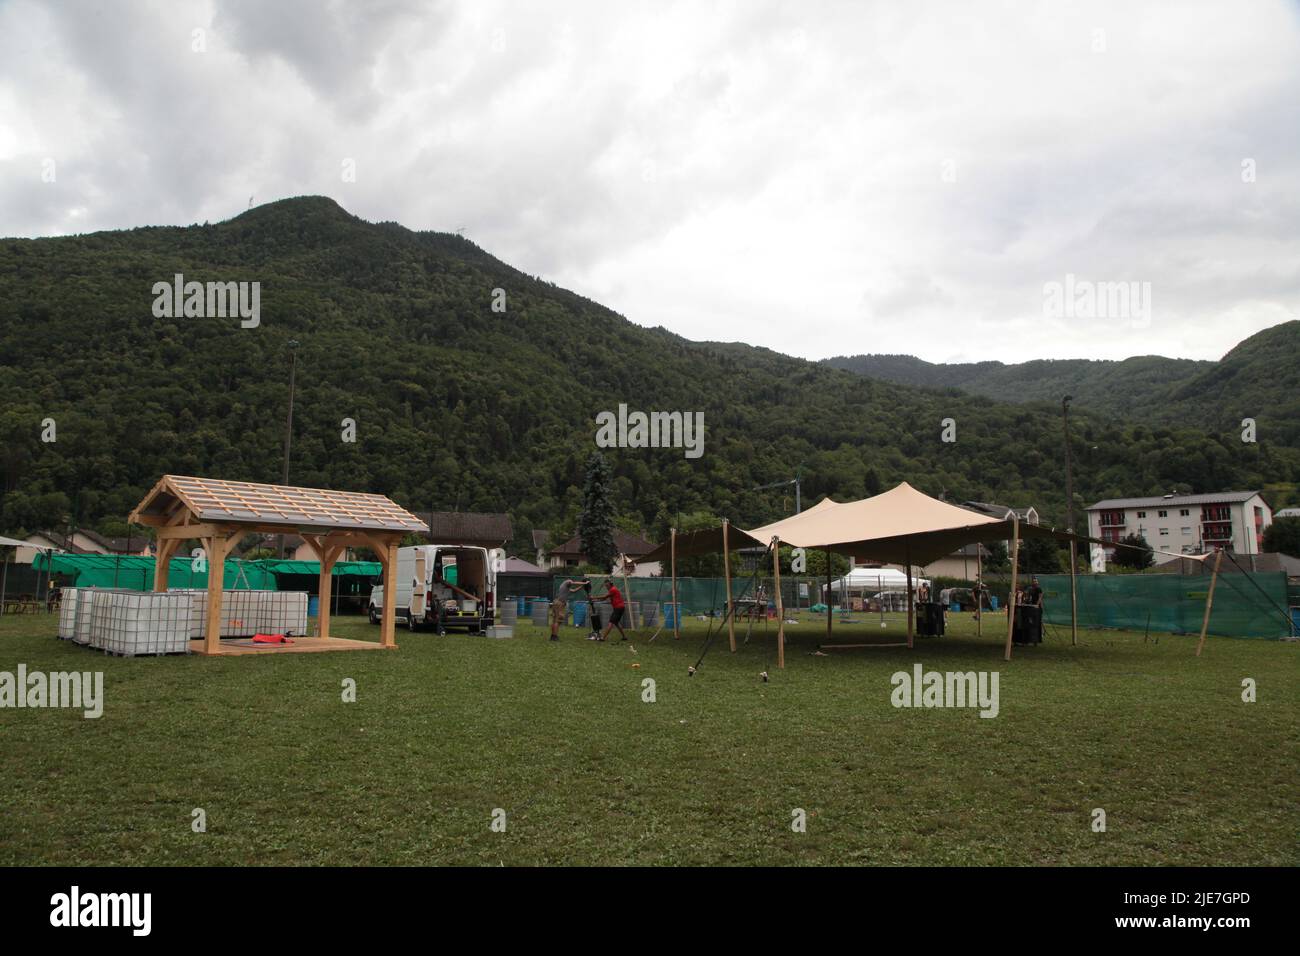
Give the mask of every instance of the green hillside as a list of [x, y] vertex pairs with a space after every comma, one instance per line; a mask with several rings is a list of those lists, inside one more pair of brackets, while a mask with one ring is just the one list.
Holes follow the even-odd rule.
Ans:
[[1168, 402], [1174, 389], [1187, 383], [1199, 373], [1212, 369], [1216, 363], [1151, 356], [1134, 357], [1120, 361], [1075, 359], [1061, 360], [1036, 360], [1015, 364], [990, 361], [976, 363], [934, 364], [909, 356], [885, 355], [862, 355], [827, 359], [824, 363], [872, 378], [930, 388], [955, 387], [1002, 401], [1059, 403], [1063, 395], [1072, 395], [1074, 407], [1105, 415], [1164, 421], [1172, 420], [1161, 405]]
[[823, 363], [874, 379], [929, 388], [953, 387], [1002, 401], [1059, 403], [1062, 396], [1072, 395], [1074, 409], [1138, 421], [1240, 431], [1240, 421], [1252, 417], [1274, 442], [1293, 447], [1300, 446], [1300, 321], [1291, 321], [1262, 331], [1241, 343], [1216, 363], [1144, 355], [1119, 361], [1091, 360], [1038, 360], [1015, 364], [996, 362], [937, 364], [902, 355], [861, 355], [830, 358]]
[[[112, 532], [160, 473], [177, 472], [259, 481], [280, 480], [290, 340], [299, 341], [291, 483], [384, 492], [412, 509], [508, 510], [521, 531], [571, 522], [598, 412], [627, 402], [632, 409], [704, 412], [708, 440], [698, 461], [672, 449], [614, 450], [615, 490], [623, 520], [659, 535], [673, 514], [708, 510], [743, 523], [767, 520], [790, 508], [779, 493], [748, 490], [803, 470], [805, 498], [859, 496], [905, 479], [934, 494], [1034, 503], [1050, 520], [1064, 513], [1060, 419], [1055, 409], [880, 381], [748, 346], [694, 343], [664, 330], [642, 328], [590, 300], [518, 272], [461, 237], [364, 222], [322, 197], [273, 202], [222, 223], [0, 242], [0, 442], [3, 446], [0, 532], [75, 524]], [[1271, 439], [1245, 446], [1229, 427], [1213, 433], [1080, 413], [1075, 441], [1079, 498], [1166, 491], [1178, 482], [1200, 489], [1294, 482], [1300, 455]], [[188, 280], [261, 282], [261, 325], [243, 330], [237, 318], [155, 318], [152, 287], [179, 272]], [[957, 420], [957, 443], [940, 441], [942, 419]], [[340, 441], [344, 418], [356, 421], [356, 444]], [[1236, 390], [1253, 375], [1246, 366], [1221, 387]], [[507, 292], [507, 312], [491, 311], [494, 288]], [[57, 441], [41, 442], [44, 419], [55, 420]]]

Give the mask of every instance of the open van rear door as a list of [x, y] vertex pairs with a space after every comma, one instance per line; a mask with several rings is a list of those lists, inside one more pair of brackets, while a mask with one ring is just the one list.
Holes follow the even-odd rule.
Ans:
[[427, 556], [425, 548], [421, 548], [416, 551], [414, 577], [408, 611], [412, 620], [424, 619], [427, 603]]

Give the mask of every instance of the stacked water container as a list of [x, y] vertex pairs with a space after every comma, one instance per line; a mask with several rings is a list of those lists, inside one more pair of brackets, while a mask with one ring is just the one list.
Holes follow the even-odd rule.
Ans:
[[62, 592], [57, 634], [60, 639], [71, 640], [75, 632], [79, 588], [64, 588]]
[[93, 608], [97, 599], [107, 600], [108, 595], [113, 592], [106, 589], [88, 588], [79, 588], [73, 607], [69, 630], [70, 639], [80, 645], [93, 645]]
[[[220, 637], [250, 637], [258, 633], [306, 635], [308, 616], [308, 595], [304, 592], [229, 590], [223, 592]], [[196, 640], [203, 639], [206, 629], [207, 593], [206, 589], [196, 589], [183, 592], [191, 595], [190, 638]]]
[[143, 592], [115, 590], [98, 593], [94, 598], [91, 614], [91, 646], [115, 654], [126, 656], [149, 654], [189, 653], [190, 595], [179, 592]]
[[308, 610], [308, 596], [307, 592], [259, 591], [259, 606], [260, 615], [258, 633], [297, 635], [301, 636], [307, 634]]

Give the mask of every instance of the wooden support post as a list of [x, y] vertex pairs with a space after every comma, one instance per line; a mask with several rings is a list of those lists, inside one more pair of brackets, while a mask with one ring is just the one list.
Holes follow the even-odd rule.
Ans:
[[827, 565], [826, 574], [826, 601], [827, 609], [826, 632], [827, 641], [830, 642], [832, 635], [832, 594], [831, 553], [828, 547], [825, 551], [825, 556]]
[[729, 559], [729, 521], [724, 519], [722, 527], [725, 587], [726, 595], [726, 617], [728, 624], [730, 652], [735, 653], [736, 647], [733, 600], [731, 582]]
[[1212, 610], [1214, 594], [1223, 554], [1223, 549], [1217, 551], [1205, 608], [1202, 627], [1196, 650], [1196, 657], [1200, 656], [1205, 642]]
[[179, 539], [170, 538], [166, 539], [157, 539], [156, 544], [154, 592], [164, 592], [168, 590], [169, 582], [170, 561], [178, 546], [182, 543]]
[[671, 566], [672, 584], [672, 597], [674, 633], [674, 640], [680, 640], [680, 615], [681, 611], [678, 601], [676, 559], [676, 529], [672, 528], [670, 533]]
[[[318, 593], [318, 636], [324, 639], [329, 637], [331, 618], [330, 600], [332, 593], [332, 569], [343, 546], [323, 544], [320, 549], [320, 567]], [[385, 600], [389, 592], [385, 591]]]
[[1005, 648], [1005, 660], [1010, 661], [1012, 654], [1013, 632], [1017, 604], [1016, 597], [1016, 592], [1018, 584], [1018, 555], [1020, 538], [1018, 516], [1013, 512], [1012, 516], [1013, 524], [1013, 547], [1011, 557], [1011, 579], [1007, 607], [1008, 618], [1007, 633]]
[[975, 594], [976, 606], [976, 614], [977, 638], [982, 638], [982, 605], [983, 601], [982, 594], [983, 587], [982, 570], [982, 544], [977, 543], [977, 586]]
[[778, 668], [784, 669], [784, 611], [780, 577], [779, 538], [773, 537], [772, 543], [776, 609], [778, 620], [778, 632], [777, 636], [778, 650]]
[[1071, 592], [1071, 646], [1077, 646], [1077, 563], [1075, 542], [1072, 538], [1069, 545], [1070, 552]]
[[399, 540], [395, 538], [385, 542], [385, 548], [378, 552], [383, 568], [383, 588], [384, 598], [381, 617], [381, 646], [385, 648], [396, 648], [395, 635], [395, 608], [397, 556]]
[[907, 593], [907, 647], [912, 648], [914, 644], [914, 594], [910, 546], [910, 542], [905, 544], [906, 575]]
[[212, 655], [220, 653], [220, 635], [224, 589], [224, 565], [226, 549], [226, 538], [224, 534], [215, 534], [209, 537], [202, 539], [206, 557], [208, 578], [204, 649], [205, 654]]

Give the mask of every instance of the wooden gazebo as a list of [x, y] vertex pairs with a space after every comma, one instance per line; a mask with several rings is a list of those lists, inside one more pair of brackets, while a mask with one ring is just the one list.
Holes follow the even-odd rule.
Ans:
[[161, 478], [130, 515], [130, 521], [154, 527], [157, 540], [154, 591], [167, 591], [170, 561], [181, 544], [194, 539], [202, 543], [209, 569], [205, 630], [201, 654], [219, 654], [225, 557], [244, 534], [296, 532], [308, 543], [320, 561], [318, 638], [329, 638], [332, 567], [347, 547], [368, 547], [377, 554], [383, 568], [384, 592], [380, 646], [395, 648], [394, 605], [397, 548], [404, 534], [423, 531], [424, 523], [383, 495], [168, 475]]

